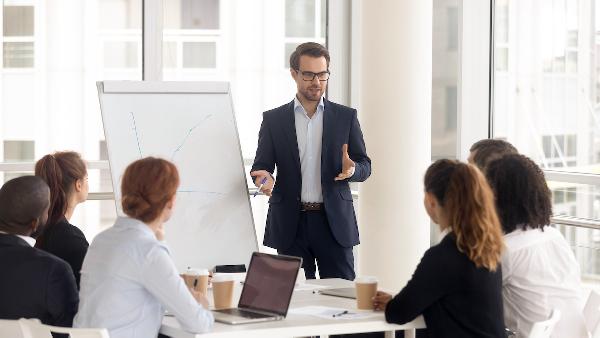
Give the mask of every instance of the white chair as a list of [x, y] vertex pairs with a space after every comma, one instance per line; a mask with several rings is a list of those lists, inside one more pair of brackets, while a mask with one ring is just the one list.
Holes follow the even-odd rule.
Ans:
[[561, 311], [555, 308], [551, 313], [550, 319], [543, 321], [534, 323], [530, 332], [528, 338], [550, 338], [555, 326], [560, 319], [561, 315]]
[[19, 320], [8, 320], [2, 319], [0, 322], [0, 337], [23, 338], [30, 338], [29, 336], [24, 335], [23, 331], [22, 324]]
[[600, 294], [593, 290], [590, 293], [583, 311], [583, 314], [587, 328], [591, 335], [591, 337], [600, 337]]
[[69, 334], [71, 338], [109, 338], [108, 330], [104, 329], [72, 328], [51, 326], [40, 323], [39, 320], [31, 319], [20, 319], [19, 321], [22, 325], [23, 330], [25, 334], [23, 338], [52, 338], [51, 333], [60, 333]]

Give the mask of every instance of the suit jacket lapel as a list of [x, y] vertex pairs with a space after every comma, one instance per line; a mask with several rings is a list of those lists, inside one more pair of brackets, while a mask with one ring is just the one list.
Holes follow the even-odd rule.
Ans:
[[301, 173], [300, 169], [300, 165], [299, 152], [297, 138], [295, 122], [294, 101], [291, 101], [288, 105], [284, 115], [283, 127], [283, 131], [286, 136], [292, 158], [298, 170], [299, 175]]
[[324, 159], [330, 158], [328, 152], [331, 151], [331, 146], [334, 139], [335, 129], [336, 112], [332, 108], [330, 102], [324, 98], [323, 124], [322, 142], [321, 161], [321, 173], [326, 168], [326, 164]]

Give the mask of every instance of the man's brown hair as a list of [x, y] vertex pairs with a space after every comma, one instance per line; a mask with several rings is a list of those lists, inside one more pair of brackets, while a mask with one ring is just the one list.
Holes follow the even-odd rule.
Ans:
[[470, 149], [470, 152], [474, 153], [472, 159], [475, 165], [483, 172], [485, 172], [488, 165], [495, 160], [509, 154], [518, 154], [518, 150], [510, 143], [504, 140], [498, 139], [483, 139], [473, 144]]
[[329, 67], [330, 60], [330, 56], [328, 50], [322, 45], [318, 43], [312, 42], [305, 42], [307, 43], [300, 44], [290, 56], [290, 68], [295, 70], [299, 70], [299, 65], [300, 57], [304, 55], [310, 56], [315, 58], [324, 57], [327, 63], [327, 67]]

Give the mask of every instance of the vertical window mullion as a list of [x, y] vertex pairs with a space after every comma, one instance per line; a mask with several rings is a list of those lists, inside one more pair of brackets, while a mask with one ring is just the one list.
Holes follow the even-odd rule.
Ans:
[[162, 81], [162, 70], [163, 14], [163, 0], [143, 0], [142, 12], [142, 77], [144, 81]]

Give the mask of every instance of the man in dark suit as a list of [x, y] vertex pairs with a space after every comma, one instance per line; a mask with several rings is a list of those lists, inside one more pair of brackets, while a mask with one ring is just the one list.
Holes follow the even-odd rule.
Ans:
[[[279, 253], [302, 257], [306, 278], [315, 278], [316, 264], [321, 278], [343, 278], [352, 281], [355, 277], [352, 247], [360, 243], [352, 197], [348, 182], [362, 182], [370, 176], [371, 166], [355, 110], [329, 101], [323, 97], [329, 76], [329, 52], [317, 42], [300, 44], [290, 58], [290, 73], [297, 85], [297, 94], [292, 102], [264, 113], [254, 162], [251, 173], [261, 191], [270, 197], [264, 240], [265, 245], [277, 249]], [[273, 175], [276, 166], [277, 170], [276, 184]]]
[[74, 276], [70, 267], [66, 262], [48, 253], [33, 247], [36, 235], [41, 233], [47, 220], [50, 194], [48, 186], [41, 178], [33, 176], [24, 176], [6, 182], [0, 190], [0, 270], [3, 274], [0, 278], [0, 319], [38, 318], [45, 324], [70, 327], [79, 302]]

